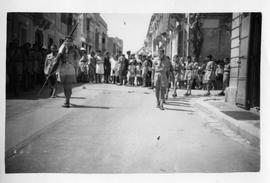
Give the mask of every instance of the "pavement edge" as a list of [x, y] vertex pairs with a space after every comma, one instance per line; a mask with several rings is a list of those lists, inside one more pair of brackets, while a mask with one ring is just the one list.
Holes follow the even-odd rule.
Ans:
[[237, 134], [239, 135], [250, 142], [251, 145], [257, 147], [255, 148], [260, 148], [260, 132], [256, 133], [254, 133], [254, 130], [257, 131], [254, 126], [252, 131], [248, 129], [239, 124], [239, 121], [221, 112], [215, 107], [211, 105], [204, 101], [206, 99], [199, 99], [197, 100], [196, 100], [194, 105], [202, 111], [204, 112], [212, 115], [219, 120], [224, 123], [233, 131]]

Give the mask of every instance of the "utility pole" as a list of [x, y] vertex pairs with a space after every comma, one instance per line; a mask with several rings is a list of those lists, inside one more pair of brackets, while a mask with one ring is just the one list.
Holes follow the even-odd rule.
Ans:
[[190, 16], [189, 15], [191, 14], [187, 13], [186, 15], [187, 19], [186, 31], [187, 33], [186, 37], [187, 37], [186, 52], [187, 57], [189, 55], [189, 51], [190, 43], [189, 45], [190, 39], [189, 41], [190, 37], [189, 31], [190, 27], [189, 28], [190, 24]]

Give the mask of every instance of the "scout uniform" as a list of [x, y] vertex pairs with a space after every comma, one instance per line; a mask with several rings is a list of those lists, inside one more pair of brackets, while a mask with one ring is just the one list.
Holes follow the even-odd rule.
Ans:
[[224, 66], [223, 80], [223, 83], [225, 86], [226, 87], [230, 86], [229, 85], [230, 70], [230, 63], [226, 64]]
[[[174, 81], [173, 67], [169, 57], [167, 57], [167, 62], [165, 62], [166, 70], [166, 75], [168, 79], [168, 83], [166, 89], [165, 99], [167, 99], [168, 99], [169, 92], [171, 84], [171, 81]], [[164, 99], [164, 104], [165, 102], [165, 101]]]
[[207, 85], [207, 93], [204, 95], [206, 96], [210, 95], [210, 85], [214, 83], [213, 82], [215, 79], [215, 74], [214, 69], [215, 71], [215, 64], [213, 60], [212, 62], [212, 57], [210, 56], [208, 56], [209, 60], [207, 63], [205, 71], [204, 80], [204, 81]]
[[174, 79], [173, 84], [174, 82], [174, 92], [172, 96], [175, 97], [177, 96], [176, 90], [177, 88], [177, 82], [180, 82], [181, 78], [182, 65], [179, 59], [177, 57], [177, 60], [174, 60], [173, 58], [172, 65]]
[[224, 92], [226, 88], [227, 87], [229, 86], [230, 72], [230, 63], [225, 63], [224, 67], [223, 78], [223, 86], [222, 91], [217, 95], [224, 96], [225, 94]]
[[[191, 86], [194, 79], [195, 73], [194, 71], [195, 67], [194, 62], [193, 62], [190, 60], [190, 62], [187, 61], [185, 67], [185, 74], [184, 79], [186, 80], [187, 88], [187, 93], [186, 91], [185, 96], [191, 95]], [[188, 59], [191, 59], [191, 58], [192, 57], [188, 57]]]
[[89, 72], [88, 71], [89, 77], [89, 82], [94, 82], [96, 77], [95, 75], [96, 73], [96, 60], [95, 56], [91, 55], [88, 55], [88, 68], [89, 66], [88, 70]]
[[169, 61], [166, 57], [166, 56], [161, 57], [163, 58], [157, 57], [155, 58], [153, 62], [154, 80], [155, 91], [157, 100], [157, 107], [159, 107], [163, 110], [164, 110], [163, 105], [163, 103], [165, 99], [166, 88], [168, 87], [168, 80], [167, 75], [166, 73]]
[[76, 76], [75, 69], [73, 64], [74, 56], [72, 51], [68, 49], [68, 47], [63, 44], [59, 49], [59, 54], [61, 55], [60, 60], [61, 61], [59, 67], [60, 79], [63, 85], [64, 91], [64, 92], [66, 99], [65, 103], [63, 107], [69, 107], [70, 105], [70, 99], [72, 92], [72, 84], [76, 82]]
[[128, 72], [129, 84], [133, 86], [134, 86], [134, 81], [136, 73], [136, 69], [135, 60], [131, 60], [131, 62], [129, 66], [128, 67]]
[[120, 85], [124, 84], [123, 83], [123, 76], [125, 64], [125, 58], [123, 56], [119, 56], [118, 61], [118, 73]]

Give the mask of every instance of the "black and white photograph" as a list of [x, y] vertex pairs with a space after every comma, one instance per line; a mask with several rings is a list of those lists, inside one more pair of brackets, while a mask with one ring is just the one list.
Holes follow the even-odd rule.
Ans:
[[[233, 11], [196, 11], [192, 10], [167, 12], [159, 11], [141, 12], [93, 11], [72, 11], [47, 9], [43, 11], [27, 10], [5, 12], [4, 37], [1, 52], [5, 55], [2, 61], [5, 72], [2, 77], [3, 83], [3, 130], [3, 173], [7, 176], [59, 174], [70, 175], [148, 175], [175, 175], [188, 173], [203, 174], [260, 174], [262, 170], [262, 141], [267, 141], [261, 131], [262, 89], [262, 50], [264, 13], [258, 9]], [[179, 178], [177, 182], [189, 182]]]

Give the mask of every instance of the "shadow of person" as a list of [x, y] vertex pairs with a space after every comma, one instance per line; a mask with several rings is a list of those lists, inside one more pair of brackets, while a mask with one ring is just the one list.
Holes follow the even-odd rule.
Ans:
[[176, 102], [167, 102], [164, 104], [173, 106], [186, 107], [190, 107], [192, 106], [188, 103]]
[[170, 108], [164, 107], [165, 110], [180, 111], [183, 112], [195, 112], [193, 110], [189, 110], [181, 109]]
[[111, 109], [111, 107], [99, 106], [94, 106], [82, 105], [70, 104], [70, 107], [73, 108], [87, 108], [102, 109]]
[[[71, 97], [71, 99], [86, 99], [86, 97]], [[56, 98], [66, 98], [63, 96], [56, 96]]]

